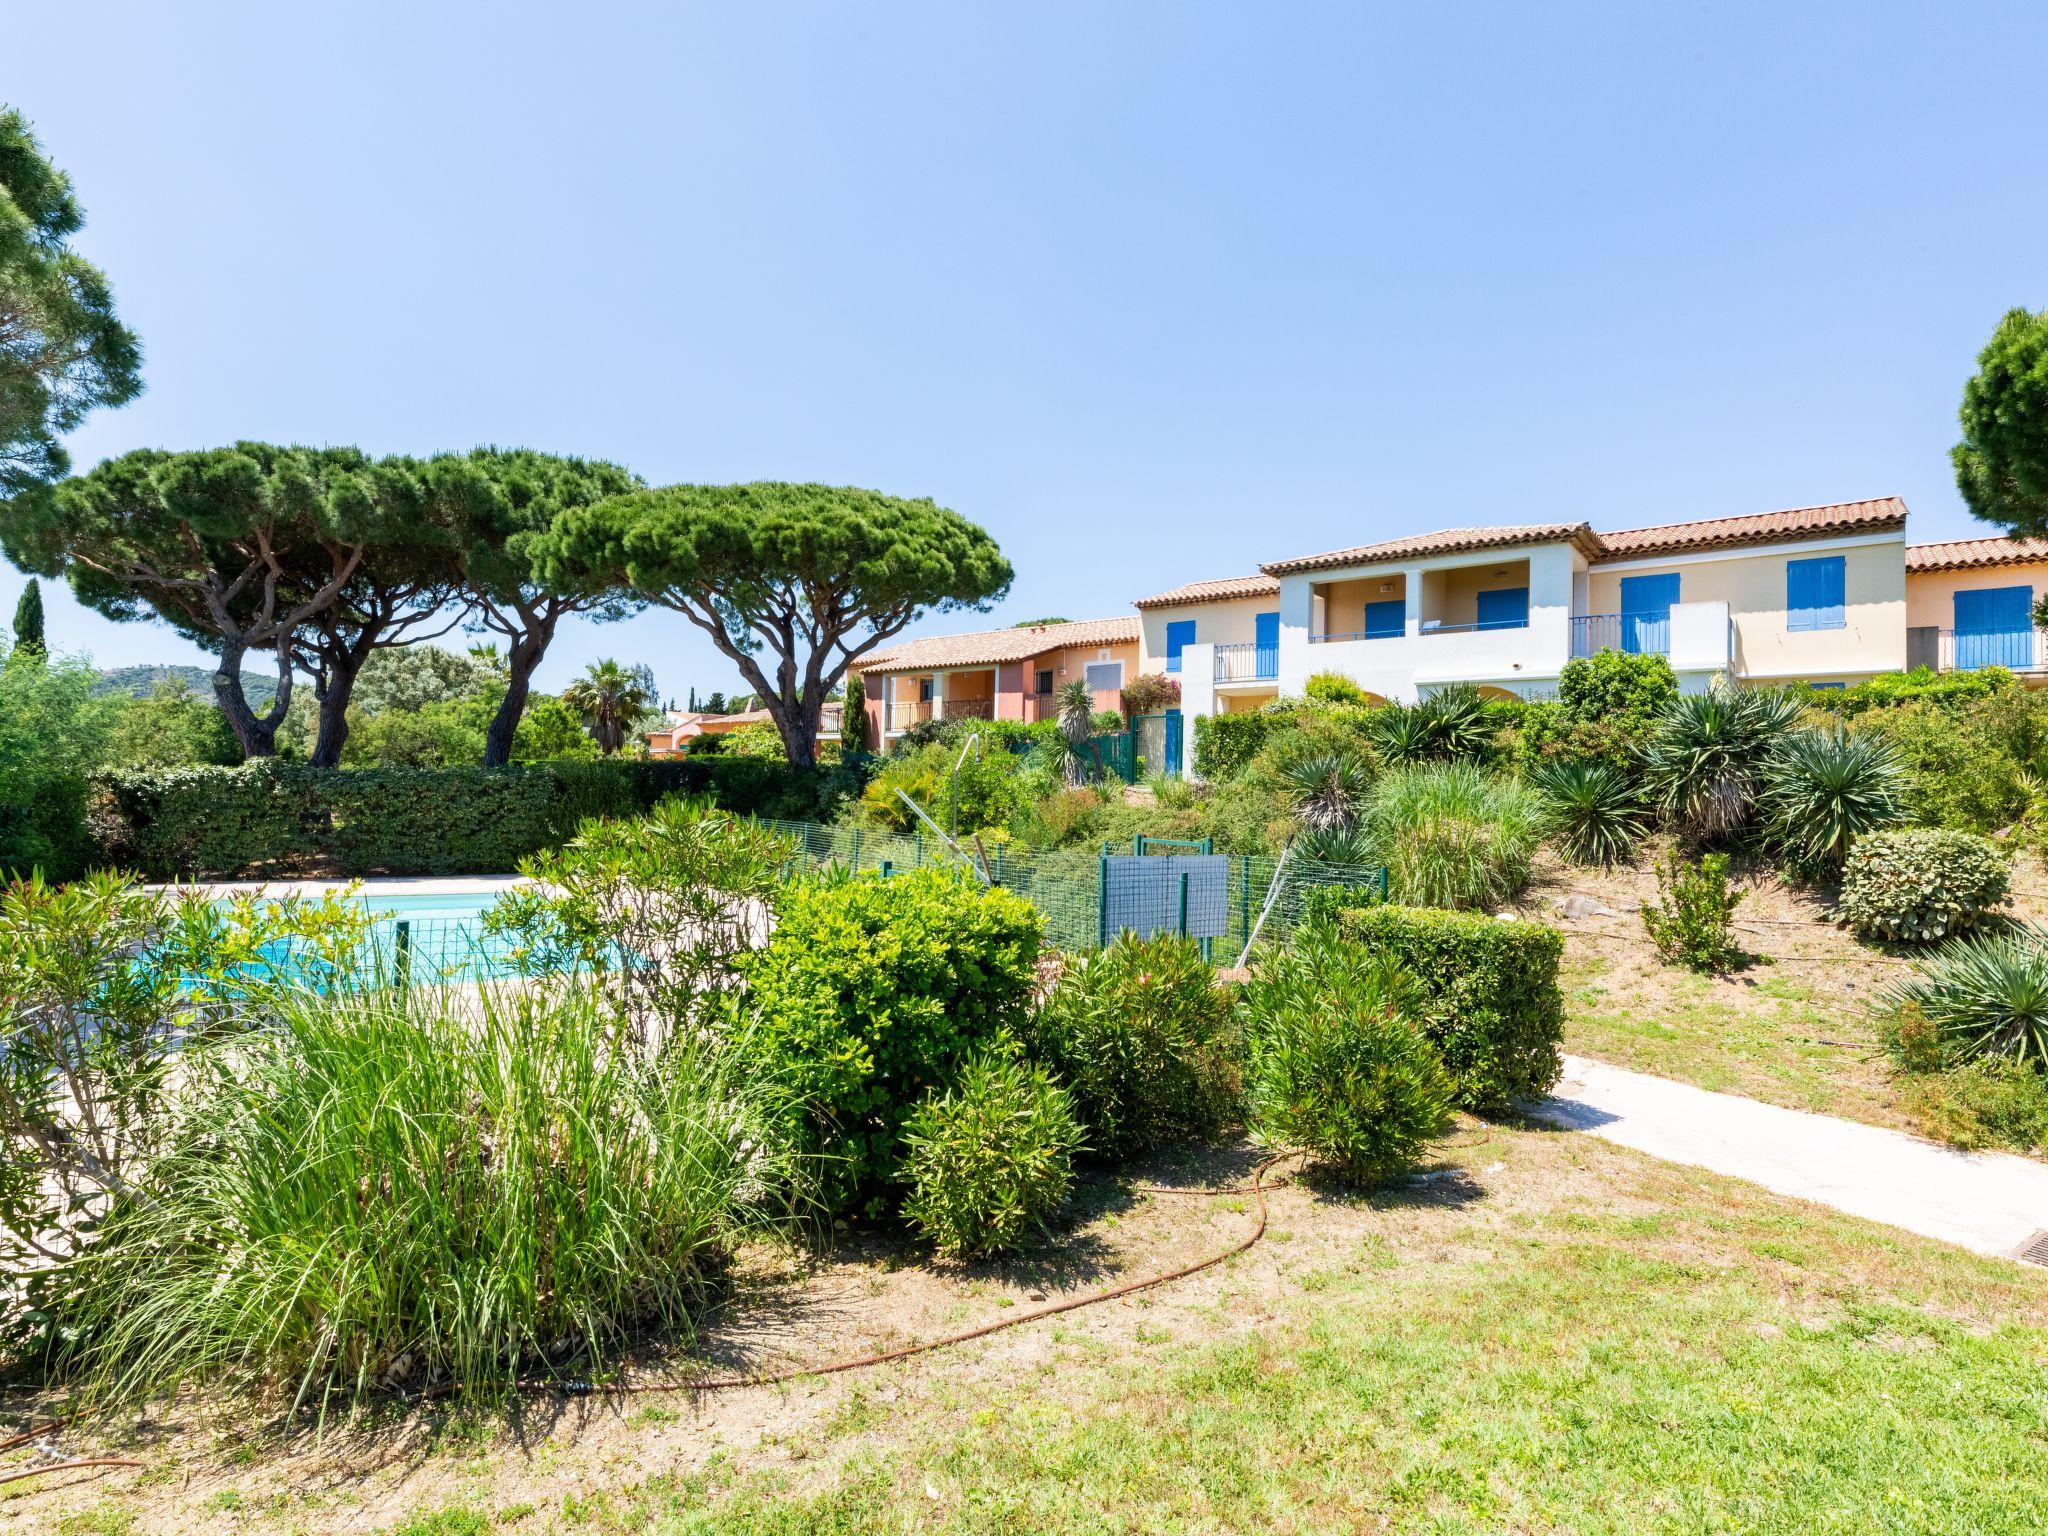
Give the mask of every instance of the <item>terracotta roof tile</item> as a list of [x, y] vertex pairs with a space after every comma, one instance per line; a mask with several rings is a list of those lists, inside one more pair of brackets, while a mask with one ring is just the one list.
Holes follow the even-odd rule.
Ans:
[[1989, 537], [1983, 538], [1906, 546], [1905, 568], [1909, 573], [1942, 571], [2029, 563], [2048, 562], [2048, 540]]
[[1471, 551], [1565, 541], [1577, 543], [1590, 556], [1597, 556], [1598, 547], [1589, 525], [1579, 522], [1451, 529], [1264, 564], [1261, 569], [1272, 576], [1298, 572], [1375, 564]]
[[1138, 642], [1142, 628], [1137, 616], [1115, 618], [931, 637], [910, 641], [855, 662], [853, 670], [884, 673], [940, 667], [991, 665], [1023, 661], [1058, 648]]
[[1609, 560], [1864, 532], [1903, 529], [1908, 510], [1897, 496], [1876, 499], [1602, 533], [1597, 536], [1604, 553], [1595, 559]]
[[1252, 575], [1189, 583], [1162, 593], [1137, 600], [1133, 606], [1142, 609], [1245, 598], [1277, 596], [1280, 582], [1271, 576], [1256, 574]]

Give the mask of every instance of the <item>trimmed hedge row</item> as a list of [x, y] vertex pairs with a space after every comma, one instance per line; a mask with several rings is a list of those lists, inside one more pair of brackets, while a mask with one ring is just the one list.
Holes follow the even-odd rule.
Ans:
[[723, 758], [566, 762], [496, 769], [321, 769], [269, 759], [243, 765], [109, 773], [93, 779], [90, 823], [100, 860], [156, 878], [218, 878], [315, 870], [343, 875], [508, 872], [532, 852], [565, 842], [586, 817], [640, 814], [666, 794], [708, 794], [726, 811], [780, 819], [828, 821], [842, 799], [858, 793], [864, 776], [858, 767], [803, 772], [769, 759]]
[[1453, 1080], [1456, 1103], [1470, 1111], [1498, 1111], [1548, 1092], [1562, 1073], [1563, 998], [1556, 978], [1564, 944], [1558, 931], [1538, 923], [1504, 920], [1480, 914], [1389, 905], [1343, 908], [1338, 916], [1346, 935], [1370, 950], [1394, 956], [1411, 976], [1421, 999], [1421, 1026], [1440, 1054]]

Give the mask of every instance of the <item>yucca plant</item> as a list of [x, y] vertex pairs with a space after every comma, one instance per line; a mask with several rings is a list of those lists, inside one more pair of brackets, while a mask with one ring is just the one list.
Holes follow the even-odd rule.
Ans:
[[1296, 820], [1304, 830], [1321, 833], [1343, 833], [1353, 828], [1362, 814], [1371, 788], [1371, 773], [1364, 763], [1348, 753], [1327, 750], [1296, 758], [1282, 766], [1280, 778], [1293, 799]]
[[1062, 767], [1067, 781], [1071, 786], [1083, 783], [1088, 779], [1088, 765], [1081, 750], [1093, 731], [1093, 695], [1084, 680], [1075, 679], [1061, 686], [1056, 695], [1057, 717], [1060, 733]]
[[1381, 757], [1389, 764], [1406, 764], [1426, 761], [1438, 755], [1441, 737], [1437, 718], [1421, 707], [1395, 704], [1375, 711], [1370, 718], [1370, 736]]
[[1904, 820], [1906, 778], [1895, 747], [1878, 732], [1851, 733], [1838, 724], [1831, 728], [1793, 732], [1783, 739], [1767, 761], [1760, 807], [1770, 841], [1800, 868], [1826, 877], [1839, 872], [1855, 838]]
[[1372, 738], [1382, 757], [1390, 764], [1483, 757], [1493, 742], [1493, 730], [1485, 715], [1485, 703], [1472, 684], [1451, 684], [1415, 705], [1391, 705], [1374, 712], [1369, 722]]
[[1947, 1043], [1953, 1060], [1995, 1058], [2023, 1062], [2037, 1069], [2048, 1069], [2048, 929], [2028, 925], [1954, 941], [1920, 963], [1917, 975], [1891, 988], [1886, 999], [1895, 1007], [1916, 1006]]
[[1525, 778], [1537, 798], [1542, 831], [1566, 858], [1578, 864], [1610, 864], [1629, 859], [1647, 828], [1649, 813], [1635, 776], [1611, 763], [1587, 758], [1540, 763]]
[[1780, 691], [1716, 688], [1704, 694], [1678, 696], [1666, 707], [1645, 751], [1648, 780], [1662, 810], [1678, 831], [1697, 844], [1708, 845], [1724, 842], [1750, 826], [1764, 760], [1796, 722], [1801, 705]]

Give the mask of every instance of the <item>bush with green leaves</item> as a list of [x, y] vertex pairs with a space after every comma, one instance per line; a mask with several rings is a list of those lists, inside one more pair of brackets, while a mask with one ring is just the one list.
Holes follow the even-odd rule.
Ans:
[[1612, 864], [1630, 859], [1649, 825], [1650, 813], [1637, 778], [1614, 764], [1596, 759], [1558, 759], [1539, 763], [1526, 774], [1526, 782], [1537, 799], [1542, 832], [1568, 860], [1580, 864]]
[[1673, 829], [1697, 845], [1712, 846], [1748, 830], [1763, 781], [1764, 764], [1797, 721], [1800, 704], [1785, 691], [1718, 687], [1704, 694], [1677, 696], [1665, 709], [1644, 751], [1648, 781], [1660, 807]]
[[1870, 733], [1852, 734], [1838, 725], [1824, 729], [1794, 731], [1782, 739], [1767, 761], [1759, 806], [1768, 840], [1800, 873], [1825, 879], [1839, 873], [1854, 844], [1866, 835], [1899, 822], [1905, 815], [1905, 778], [1895, 748], [1880, 736]]
[[1807, 686], [1802, 689], [1807, 707], [1848, 719], [1872, 711], [1920, 701], [1942, 706], [1966, 703], [2020, 687], [2016, 678], [2004, 667], [1987, 667], [1969, 671], [1937, 672], [1924, 666], [1910, 671], [1883, 673], [1847, 687], [1823, 688]]
[[2008, 860], [1994, 844], [1974, 834], [1931, 828], [1907, 828], [1874, 833], [1857, 841], [1845, 864], [1837, 913], [1860, 938], [1908, 943], [1929, 943], [1954, 936], [1973, 929], [2004, 905], [2011, 885]]
[[1651, 941], [1662, 957], [1696, 971], [1719, 971], [1731, 964], [1738, 954], [1729, 921], [1743, 893], [1730, 887], [1727, 855], [1715, 853], [1690, 862], [1675, 857], [1670, 861], [1658, 860], [1655, 867], [1659, 900], [1643, 903], [1643, 923]]
[[1041, 1230], [1067, 1199], [1073, 1183], [1073, 1156], [1082, 1144], [1082, 1128], [1067, 1094], [1044, 1069], [995, 1047], [972, 1059], [950, 1086], [926, 1096], [906, 1119], [903, 1173], [909, 1187], [902, 1209], [908, 1223], [943, 1253], [963, 1258], [1014, 1250], [1032, 1230]]
[[1270, 742], [1292, 730], [1297, 723], [1297, 713], [1293, 708], [1268, 709], [1196, 716], [1195, 723], [1194, 765], [1205, 779], [1221, 784], [1238, 778]]
[[1390, 764], [1411, 764], [1434, 761], [1480, 760], [1490, 757], [1495, 747], [1497, 727], [1475, 687], [1463, 683], [1447, 685], [1414, 705], [1391, 705], [1373, 712], [1369, 719], [1370, 735], [1381, 757]]
[[182, 1129], [74, 1277], [86, 1318], [80, 1370], [98, 1400], [123, 1403], [185, 1387], [243, 1386], [315, 1406], [433, 1382], [487, 1395], [509, 1391], [515, 1378], [604, 1370], [643, 1329], [689, 1338], [713, 1268], [741, 1237], [782, 1223], [790, 1208], [791, 1168], [742, 1040], [678, 1039], [657, 1055], [618, 1049], [618, 1024], [603, 1000], [572, 988], [519, 988], [457, 996], [431, 988], [296, 993], [275, 1030], [195, 1054]]
[[1341, 673], [1326, 671], [1313, 674], [1304, 683], [1304, 696], [1312, 703], [1366, 707], [1372, 702], [1365, 690], [1349, 677]]
[[237, 767], [106, 773], [94, 778], [91, 823], [101, 859], [162, 879], [312, 871], [347, 874], [510, 873], [524, 857], [567, 840], [588, 818], [639, 815], [669, 794], [706, 794], [728, 811], [777, 819], [824, 819], [865, 781], [858, 768], [798, 770], [781, 763], [736, 758], [560, 762], [502, 769], [320, 769], [268, 758]]
[[84, 661], [45, 658], [41, 652], [27, 647], [0, 656], [0, 876], [24, 876], [38, 869], [53, 879], [69, 879], [93, 865], [93, 849], [87, 826], [87, 776], [104, 757], [109, 715], [116, 715], [124, 701], [94, 698], [92, 690], [98, 675]]
[[1044, 928], [1037, 909], [1010, 891], [986, 887], [960, 866], [935, 865], [889, 878], [836, 871], [786, 887], [775, 903], [775, 930], [768, 943], [739, 959], [745, 990], [737, 1006], [750, 1032], [750, 1049], [766, 1073], [787, 1085], [802, 1105], [798, 1144], [821, 1156], [821, 1197], [829, 1210], [882, 1213], [892, 1206], [903, 1152], [903, 1125], [912, 1107], [932, 1088], [945, 1086], [974, 1051], [1026, 1025]]
[[2048, 692], [2009, 685], [1978, 696], [1938, 702], [1925, 698], [1863, 712], [1851, 724], [1856, 733], [1878, 732], [1897, 748], [1909, 782], [1908, 804], [1916, 822], [1981, 833], [1993, 833], [2025, 818], [2038, 802], [2040, 781], [2048, 777]]
[[1370, 1186], [1389, 1182], [1414, 1167], [1431, 1141], [1444, 1135], [1452, 1125], [1453, 1086], [1437, 1050], [1412, 1021], [1420, 998], [1400, 958], [1353, 943], [1338, 923], [1326, 919], [1304, 925], [1289, 944], [1269, 953], [1240, 993], [1249, 1051], [1248, 1118], [1254, 1133], [1271, 1145], [1306, 1149], [1348, 1181]]
[[1094, 1151], [1110, 1159], [1136, 1156], [1173, 1141], [1215, 1137], [1237, 1117], [1242, 1087], [1242, 1049], [1228, 994], [1218, 987], [1196, 941], [1171, 934], [1142, 940], [1126, 933], [1098, 954], [1072, 959], [1032, 1021], [1026, 1035], [1033, 1056], [1051, 1068], [1072, 1093]]
[[1027, 802], [1027, 784], [1020, 757], [1000, 747], [984, 743], [979, 750], [964, 742], [959, 744], [938, 743], [884, 760], [862, 794], [861, 813], [867, 824], [898, 832], [910, 832], [922, 825], [897, 792], [907, 795], [942, 827], [963, 836], [991, 827], [1004, 826]]
[[1946, 1060], [1956, 1063], [1997, 1058], [2048, 1071], [2048, 928], [2015, 926], [1955, 939], [1918, 962], [1914, 975], [1888, 989], [1884, 1000], [1895, 1009], [1916, 1008], [1939, 1036]]
[[1360, 824], [1365, 846], [1388, 871], [1390, 899], [1407, 905], [1491, 909], [1516, 896], [1528, 883], [1540, 834], [1540, 810], [1535, 796], [1526, 785], [1467, 762], [1411, 764], [1388, 769], [1375, 788]]
[[1547, 925], [1467, 913], [1374, 904], [1347, 906], [1341, 897], [1322, 903], [1319, 910], [1337, 917], [1346, 940], [1365, 951], [1386, 956], [1402, 965], [1415, 989], [1414, 1016], [1451, 1074], [1454, 1101], [1468, 1110], [1491, 1113], [1549, 1092], [1561, 1074], [1564, 1003], [1557, 977], [1563, 951], [1562, 935]]
[[1647, 733], [1678, 696], [1677, 680], [1665, 655], [1604, 649], [1592, 655], [1570, 659], [1561, 670], [1556, 697], [1570, 723], [1604, 721], [1636, 733]]

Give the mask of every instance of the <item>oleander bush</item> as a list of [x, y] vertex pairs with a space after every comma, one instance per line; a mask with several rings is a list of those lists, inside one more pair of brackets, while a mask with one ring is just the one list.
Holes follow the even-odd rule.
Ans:
[[740, 1238], [786, 1220], [792, 1169], [744, 1041], [676, 1040], [656, 1056], [621, 1049], [605, 1003], [575, 989], [488, 989], [464, 995], [423, 988], [298, 993], [278, 1028], [197, 1054], [182, 1134], [108, 1220], [102, 1240], [75, 1273], [86, 1343], [77, 1367], [96, 1399], [123, 1403], [197, 1384], [241, 1387], [321, 1409], [384, 1389], [445, 1385], [484, 1395], [506, 1391], [517, 1378], [603, 1370], [645, 1328], [689, 1338], [712, 1271]]
[[1845, 863], [1838, 913], [1860, 938], [1909, 943], [1930, 943], [1969, 931], [1997, 912], [2007, 899], [2010, 881], [2008, 861], [1990, 841], [1970, 833], [1930, 828], [1908, 828], [1874, 833], [1858, 841]]
[[899, 1192], [905, 1119], [930, 1089], [947, 1087], [974, 1052], [1022, 1029], [1029, 1013], [1044, 926], [1037, 909], [1009, 890], [983, 887], [967, 870], [948, 864], [894, 876], [850, 875], [842, 869], [788, 886], [776, 899], [774, 936], [737, 962], [745, 990], [737, 1006], [764, 1072], [788, 1086], [797, 1103], [796, 1144], [819, 1157], [820, 1197], [829, 1210], [886, 1214]]
[[1388, 871], [1390, 900], [1408, 905], [1453, 908], [1493, 908], [1517, 895], [1528, 883], [1541, 832], [1537, 798], [1525, 784], [1466, 762], [1412, 764], [1391, 769], [1378, 782], [1360, 820], [1365, 845]]
[[902, 1209], [908, 1223], [943, 1253], [968, 1258], [1013, 1250], [1034, 1230], [1041, 1230], [1067, 1199], [1073, 1183], [1073, 1159], [1083, 1133], [1069, 1097], [1042, 1067], [1029, 1063], [1010, 1050], [992, 1048], [969, 1062], [949, 1088], [934, 1091], [916, 1106], [905, 1122], [904, 1175], [909, 1187]]
[[1658, 900], [1642, 905], [1643, 924], [1651, 942], [1663, 958], [1699, 972], [1721, 971], [1733, 963], [1739, 952], [1732, 935], [1730, 919], [1743, 894], [1731, 887], [1728, 877], [1728, 855], [1715, 853], [1691, 862], [1675, 857], [1669, 862], [1660, 859], [1655, 866]]
[[1127, 934], [1096, 955], [1073, 958], [1025, 1033], [1033, 1056], [1049, 1067], [1072, 1093], [1093, 1151], [1110, 1158], [1133, 1157], [1173, 1141], [1214, 1137], [1237, 1118], [1242, 1086], [1242, 1049], [1229, 995], [1217, 985], [1196, 941], [1171, 934], [1143, 940]]
[[1291, 943], [1268, 954], [1240, 995], [1249, 1051], [1248, 1119], [1255, 1134], [1271, 1145], [1306, 1149], [1345, 1179], [1363, 1185], [1384, 1184], [1412, 1169], [1430, 1142], [1446, 1133], [1452, 1124], [1453, 1086], [1436, 1049], [1412, 1021], [1420, 1000], [1409, 973], [1393, 954], [1358, 945], [1327, 917], [1304, 925]]
[[1454, 1102], [1466, 1109], [1490, 1113], [1547, 1093], [1561, 1075], [1564, 1004], [1557, 977], [1563, 950], [1562, 935], [1546, 925], [1476, 914], [1380, 904], [1348, 905], [1349, 896], [1337, 892], [1311, 905], [1310, 922], [1320, 915], [1335, 916], [1347, 941], [1400, 963], [1415, 987], [1413, 1015], [1450, 1073]]
[[793, 820], [829, 820], [835, 808], [864, 781], [857, 767], [805, 772], [762, 759], [719, 758], [555, 763], [498, 769], [321, 769], [269, 759], [240, 766], [108, 773], [94, 779], [92, 826], [104, 860], [163, 879], [319, 870], [347, 875], [511, 872], [525, 856], [566, 841], [589, 817], [639, 815], [667, 794], [703, 794], [735, 813]]

